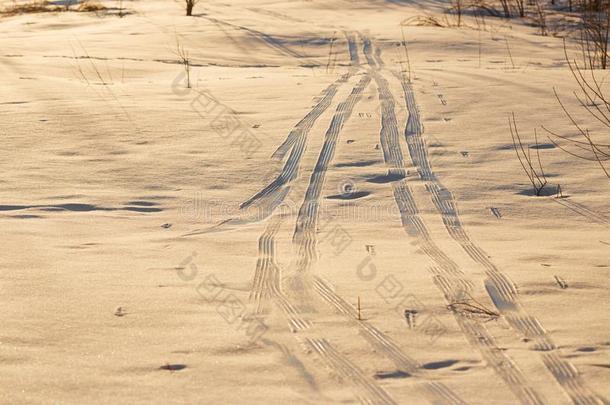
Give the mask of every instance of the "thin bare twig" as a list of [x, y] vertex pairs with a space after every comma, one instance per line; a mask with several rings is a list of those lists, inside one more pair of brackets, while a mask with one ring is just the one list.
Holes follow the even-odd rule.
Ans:
[[[524, 144], [517, 127], [514, 111], [510, 117], [509, 115], [509, 126], [514, 148], [518, 159], [524, 171], [531, 183], [536, 196], [540, 196], [542, 191], [547, 184], [546, 176], [544, 172], [540, 155], [540, 146], [538, 142], [537, 130], [534, 131], [535, 143], [533, 146], [525, 145]], [[532, 148], [536, 149], [536, 160], [539, 166], [535, 167], [531, 154], [531, 150]]]

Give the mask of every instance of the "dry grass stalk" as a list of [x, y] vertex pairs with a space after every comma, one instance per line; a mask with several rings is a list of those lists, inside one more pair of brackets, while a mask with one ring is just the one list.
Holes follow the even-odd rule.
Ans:
[[191, 89], [190, 72], [190, 60], [188, 51], [186, 51], [184, 47], [180, 42], [178, 38], [176, 38], [176, 49], [174, 52], [179, 59], [181, 63], [184, 67], [186, 79], [186, 87]]
[[509, 0], [499, 0], [502, 8], [503, 12], [505, 18], [511, 18], [511, 9]]
[[[517, 128], [515, 115], [513, 112], [512, 115], [509, 119], [509, 126], [514, 148], [517, 155], [518, 159], [532, 186], [536, 196], [540, 196], [542, 191], [547, 184], [547, 180], [542, 165], [540, 155], [540, 145], [538, 144], [537, 131], [534, 129], [535, 145], [524, 145], [523, 141]], [[536, 159], [532, 159], [531, 152], [532, 147], [536, 150]]]
[[43, 1], [33, 1], [31, 2], [18, 4], [16, 3], [6, 8], [1, 13], [6, 16], [10, 16], [22, 14], [36, 13], [49, 12], [61, 11], [62, 9], [56, 6], [51, 6], [47, 1], [41, 0]]
[[583, 57], [585, 64], [585, 68], [593, 69], [598, 66], [605, 70], [608, 66], [608, 42], [610, 38], [610, 14], [607, 3], [604, 9], [596, 11], [583, 11], [581, 18], [581, 45]]
[[107, 10], [107, 8], [97, 1], [93, 0], [86, 0], [79, 4], [76, 8], [72, 9], [69, 7], [73, 4], [71, 1], [67, 1], [63, 7], [54, 5], [45, 0], [38, 1], [34, 1], [20, 4], [15, 3], [1, 11], [0, 15], [9, 16], [24, 14], [52, 12], [65, 12], [69, 11], [86, 12], [94, 12]]
[[411, 83], [411, 67], [408, 49], [406, 40], [406, 36], [404, 31], [404, 27], [402, 23], [400, 24], [401, 29], [402, 40], [401, 44], [405, 54], [405, 59], [407, 66], [407, 78], [409, 83]]
[[330, 41], [329, 48], [328, 58], [326, 66], [326, 73], [329, 73], [329, 70], [331, 65], [331, 61], [332, 61], [333, 67], [333, 72], [334, 70], [334, 66], [337, 56], [336, 52], [333, 51], [334, 41], [335, 43], [336, 37], [336, 32], [333, 32], [333, 35]]
[[489, 320], [493, 320], [497, 319], [500, 315], [498, 312], [488, 308], [475, 299], [469, 292], [463, 292], [459, 295], [466, 295], [466, 297], [457, 298], [446, 307], [451, 310], [467, 316], [476, 316], [485, 318]]
[[520, 17], [522, 18], [525, 17], [525, 1], [523, 0], [514, 0], [515, 7], [516, 7]]
[[505, 41], [508, 55], [512, 66], [512, 70], [516, 68], [513, 58], [511, 50], [508, 39], [509, 38], [505, 37]]
[[557, 283], [561, 289], [567, 289], [568, 287], [568, 285], [566, 281], [562, 278], [556, 275], [554, 277]]
[[405, 20], [401, 25], [408, 26], [426, 26], [445, 27], [449, 27], [450, 25], [446, 15], [443, 19], [432, 16], [414, 16]]
[[539, 27], [540, 31], [541, 36], [547, 36], [548, 32], [547, 27], [546, 14], [542, 5], [541, 4], [540, 0], [535, 0], [536, 12], [534, 19], [535, 24]]
[[450, 9], [451, 12], [455, 13], [457, 21], [457, 26], [461, 28], [463, 7], [464, 5], [463, 0], [451, 0], [451, 5], [452, 5]]
[[[597, 163], [605, 175], [610, 179], [610, 172], [605, 165], [610, 159], [610, 144], [599, 143], [593, 139], [589, 130], [579, 125], [562, 101], [554, 88], [554, 94], [564, 114], [578, 132], [580, 138], [574, 139], [558, 134], [543, 127], [549, 134], [551, 142], [568, 154], [581, 159]], [[610, 101], [605, 95], [600, 82], [592, 69], [586, 75], [575, 60], [570, 60], [567, 53], [567, 49], [564, 42], [564, 53], [571, 72], [582, 92], [581, 96], [574, 92], [575, 96], [579, 103], [587, 112], [591, 116], [605, 127], [610, 129]]]
[[81, 3], [80, 3], [78, 7], [77, 6], [77, 11], [84, 12], [93, 12], [106, 10], [107, 8], [100, 3], [100, 2], [93, 0], [87, 0]]
[[494, 6], [488, 3], [484, 0], [472, 0], [468, 6], [468, 8], [470, 8], [474, 10], [484, 11], [491, 16], [496, 17], [500, 17], [503, 15], [502, 14], [498, 12]]

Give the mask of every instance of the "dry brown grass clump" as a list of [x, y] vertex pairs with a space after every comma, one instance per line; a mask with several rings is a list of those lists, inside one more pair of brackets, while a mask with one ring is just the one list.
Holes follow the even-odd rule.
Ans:
[[31, 1], [33, 2], [22, 3], [18, 4], [16, 3], [6, 8], [0, 12], [3, 15], [9, 16], [22, 14], [60, 11], [63, 9], [60, 7], [49, 5], [47, 1]]
[[[535, 143], [532, 145], [526, 144], [521, 137], [517, 127], [515, 115], [513, 112], [509, 118], [509, 126], [515, 152], [516, 152], [518, 159], [532, 186], [536, 196], [541, 196], [544, 188], [548, 182], [542, 164], [540, 153], [540, 145], [538, 142], [538, 138], [536, 129], [534, 129], [534, 135]], [[531, 149], [536, 149], [536, 156], [532, 158]]]
[[108, 10], [109, 9], [96, 0], [86, 0], [77, 5], [75, 8], [70, 8], [69, 5], [63, 7], [52, 4], [45, 0], [36, 0], [31, 2], [19, 3], [15, 3], [5, 9], [0, 11], [0, 15], [7, 16], [11, 16], [23, 14], [70, 11], [83, 12], [95, 12]]
[[460, 297], [456, 297], [448, 306], [448, 309], [465, 316], [472, 317], [477, 317], [486, 321], [499, 319], [500, 314], [496, 311], [488, 308], [478, 301], [468, 292], [461, 292]]
[[81, 3], [80, 3], [76, 10], [80, 12], [94, 12], [107, 10], [108, 9], [99, 2], [94, 0], [87, 0]]
[[418, 15], [408, 18], [403, 21], [401, 25], [408, 26], [424, 26], [445, 27], [449, 27], [450, 25], [449, 21], [448, 21], [447, 17], [442, 18], [438, 18], [433, 16], [426, 16]]

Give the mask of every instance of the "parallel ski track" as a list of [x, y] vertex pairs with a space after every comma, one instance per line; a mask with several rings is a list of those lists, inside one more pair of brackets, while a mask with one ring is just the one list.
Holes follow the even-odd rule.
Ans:
[[348, 37], [348, 46], [352, 65], [347, 73], [343, 75], [336, 81], [330, 85], [323, 91], [320, 101], [307, 113], [305, 117], [298, 122], [288, 135], [284, 142], [279, 146], [273, 154], [271, 158], [278, 159], [283, 159], [290, 150], [290, 154], [277, 178], [249, 199], [240, 205], [240, 208], [246, 208], [262, 198], [272, 194], [277, 193], [280, 189], [296, 179], [300, 166], [302, 157], [305, 151], [308, 136], [311, 129], [320, 116], [326, 111], [331, 104], [340, 86], [348, 81], [358, 71], [358, 55], [353, 55], [352, 50], [356, 45], [354, 37]]
[[[262, 300], [272, 295], [289, 320], [292, 331], [308, 330], [312, 324], [302, 317], [288, 301], [280, 290], [280, 271], [275, 262], [274, 238], [281, 223], [280, 216], [274, 216], [259, 240], [259, 253], [252, 297], [257, 303], [257, 310], [263, 312]], [[325, 144], [321, 151], [308, 188], [303, 206], [312, 207], [318, 204], [324, 181], [324, 175], [333, 156], [338, 136], [344, 124], [350, 116], [362, 93], [370, 81], [370, 76], [364, 76], [345, 102], [339, 104], [325, 137]], [[366, 377], [345, 358], [337, 359], [338, 352], [325, 340], [317, 340], [318, 352], [336, 372], [350, 378], [351, 382], [368, 396], [359, 398], [365, 403], [395, 403], [373, 380]], [[367, 341], [394, 362], [399, 369], [412, 374], [416, 372], [419, 365], [401, 352], [401, 350], [382, 333], [367, 323], [360, 326]], [[426, 383], [427, 395], [435, 402], [440, 399], [443, 403], [456, 404], [466, 404], [460, 398], [441, 383]], [[300, 252], [313, 252], [315, 248], [315, 225], [318, 215], [317, 210], [309, 211], [305, 209], [300, 212], [311, 214], [312, 221], [302, 221], [305, 225], [313, 228], [312, 239], [305, 242], [306, 249], [300, 249]], [[319, 294], [327, 300], [342, 303], [343, 312], [346, 316], [347, 303], [329, 289], [318, 289]], [[305, 271], [311, 262], [313, 254], [302, 263], [301, 271]], [[325, 286], [322, 281], [316, 280], [316, 287]], [[335, 353], [330, 357], [324, 357], [327, 352]]]
[[510, 325], [516, 331], [524, 338], [531, 342], [534, 350], [542, 352], [543, 362], [571, 400], [576, 404], [602, 404], [603, 400], [585, 386], [576, 369], [570, 362], [559, 357], [558, 350], [538, 320], [527, 313], [519, 302], [517, 286], [489, 260], [487, 253], [468, 236], [461, 222], [453, 195], [437, 178], [431, 167], [426, 144], [423, 138], [423, 129], [419, 111], [411, 84], [399, 74], [395, 74], [402, 84], [406, 106], [409, 114], [404, 134], [412, 162], [417, 167], [420, 179], [424, 182], [426, 190], [430, 193], [433, 204], [441, 216], [444, 225], [451, 238], [458, 243], [471, 259], [485, 268], [488, 279], [485, 283], [488, 292], [494, 304]]
[[[318, 156], [318, 160], [310, 178], [309, 184], [298, 216], [293, 239], [299, 247], [299, 258], [298, 271], [307, 272], [315, 256], [316, 236], [316, 226], [318, 215], [317, 207], [325, 178], [325, 174], [329, 164], [332, 159], [339, 135], [345, 123], [349, 118], [356, 104], [360, 100], [362, 93], [371, 80], [369, 76], [364, 75], [344, 102], [339, 103], [325, 136], [325, 142]], [[348, 359], [342, 355], [325, 339], [308, 339], [307, 340], [309, 345], [335, 372], [349, 380], [363, 396], [358, 396], [360, 402], [374, 404], [395, 404], [395, 402], [384, 389], [379, 386], [375, 381], [368, 377]], [[311, 322], [292, 324], [296, 331], [302, 331], [310, 328]], [[287, 308], [282, 307], [285, 313]]]
[[[299, 212], [293, 240], [298, 247], [299, 259], [296, 270], [307, 273], [316, 256], [316, 231], [319, 214], [318, 209], [320, 197], [328, 167], [333, 158], [339, 134], [344, 124], [350, 117], [354, 107], [361, 97], [362, 93], [370, 81], [370, 72], [363, 77], [345, 102], [338, 105], [335, 115], [325, 136], [325, 141], [310, 179], [309, 185]], [[357, 322], [363, 336], [370, 344], [394, 363], [398, 369], [414, 375], [419, 367], [418, 363], [404, 354], [399, 347], [381, 332], [366, 322]], [[355, 311], [350, 311], [351, 307], [319, 278], [314, 278], [314, 290], [340, 313], [346, 316], [351, 321], [356, 319]], [[434, 385], [427, 385], [427, 395], [437, 401], [454, 404], [465, 404], [460, 398], [441, 383]], [[350, 50], [351, 53], [357, 55], [357, 50]], [[396, 140], [398, 140], [398, 131], [396, 131]]]
[[264, 313], [269, 300], [273, 299], [285, 314], [288, 319], [290, 329], [294, 331], [308, 329], [312, 324], [301, 316], [281, 290], [281, 271], [276, 262], [275, 255], [275, 237], [283, 221], [282, 215], [276, 215], [270, 219], [265, 230], [259, 239], [258, 254], [258, 258], [256, 268], [250, 299], [255, 302], [256, 308], [256, 313], [260, 315]]
[[[281, 172], [275, 180], [241, 205], [242, 210], [262, 199], [265, 217], [272, 215], [275, 209], [284, 201], [285, 197], [290, 191], [290, 184], [297, 176], [301, 160], [306, 147], [308, 134], [316, 121], [330, 105], [340, 86], [347, 81], [357, 70], [358, 64], [358, 55], [352, 52], [357, 47], [354, 36], [347, 36], [348, 48], [352, 65], [348, 73], [342, 76], [323, 91], [321, 100], [297, 124], [273, 155], [273, 158], [282, 159], [289, 150], [292, 151]], [[281, 212], [272, 218], [259, 238], [258, 247], [258, 258], [250, 298], [256, 304], [256, 313], [260, 314], [265, 312], [267, 302], [269, 298], [273, 298], [287, 316], [290, 328], [294, 331], [307, 329], [312, 325], [309, 321], [301, 317], [298, 312], [281, 290], [281, 271], [275, 260], [275, 237], [284, 218]]]
[[313, 108], [294, 128], [289, 134], [286, 140], [273, 155], [274, 158], [282, 158], [290, 149], [290, 154], [278, 176], [269, 184], [246, 201], [240, 205], [240, 208], [247, 208], [254, 203], [264, 197], [277, 192], [283, 187], [291, 182], [297, 177], [303, 155], [306, 147], [308, 134], [316, 121], [331, 104], [337, 92], [340, 85], [344, 83], [351, 77], [351, 72], [343, 76], [324, 90], [322, 98]]
[[[393, 362], [398, 370], [413, 376], [421, 376], [421, 364], [407, 355], [387, 336], [382, 332], [367, 322], [362, 320], [358, 320], [357, 310], [350, 304], [337, 294], [334, 291], [324, 280], [319, 277], [314, 277], [314, 287], [320, 296], [353, 323], [359, 327], [360, 333], [363, 337], [375, 350], [384, 355]], [[424, 395], [431, 399], [431, 403], [438, 403], [460, 405], [467, 404], [443, 384], [438, 382], [432, 383], [423, 383]]]
[[[417, 206], [405, 179], [392, 183], [394, 197], [401, 216], [401, 221], [407, 234], [417, 239], [422, 250], [437, 266], [432, 269], [434, 281], [444, 294], [448, 303], [453, 302], [459, 294], [472, 290], [472, 283], [465, 279], [463, 273], [455, 262], [450, 259], [432, 240], [426, 226], [419, 216]], [[504, 381], [522, 403], [527, 404], [539, 404], [543, 403], [539, 394], [535, 391], [515, 364], [497, 345], [495, 341], [484, 325], [466, 316], [454, 311], [456, 321], [472, 345], [477, 348], [489, 364]], [[390, 170], [404, 169], [404, 161], [399, 142], [398, 128], [395, 112], [395, 101], [390, 91], [388, 81], [375, 69], [373, 76], [377, 84], [381, 106], [382, 124], [380, 135], [384, 158]], [[371, 46], [365, 46], [370, 42], [365, 41], [364, 53], [369, 61], [373, 59]], [[382, 62], [377, 64], [379, 66], [383, 66]]]
[[293, 237], [293, 242], [298, 246], [298, 257], [297, 270], [305, 273], [316, 256], [316, 227], [318, 219], [319, 200], [325, 180], [327, 169], [334, 155], [339, 134], [345, 123], [350, 117], [357, 102], [361, 99], [363, 91], [367, 87], [371, 80], [369, 75], [365, 73], [346, 100], [338, 105], [325, 136], [324, 143], [315, 166], [311, 175], [308, 187], [306, 191], [304, 200], [300, 207]]
[[[257, 313], [264, 313], [266, 301], [270, 298], [274, 300], [288, 319], [290, 328], [293, 332], [309, 330], [311, 326], [311, 322], [301, 315], [288, 300], [281, 290], [281, 271], [275, 260], [275, 237], [284, 218], [281, 213], [272, 217], [263, 233], [259, 239], [259, 252], [251, 296], [251, 300], [256, 302]], [[388, 393], [373, 380], [367, 376], [338, 351], [325, 339], [307, 339], [309, 346], [338, 374], [348, 379], [361, 394], [356, 396], [362, 403], [387, 405], [396, 403]], [[325, 96], [315, 109], [297, 125], [297, 134], [291, 133], [283, 144], [288, 146], [278, 148], [277, 156], [283, 157], [287, 150], [292, 148], [291, 154], [283, 170], [284, 175], [288, 174], [287, 179], [292, 180], [296, 177], [296, 172], [305, 147], [306, 135], [315, 121], [328, 106], [336, 93], [337, 82], [325, 91]], [[357, 86], [347, 100], [339, 104], [326, 135], [327, 140], [332, 137], [336, 138], [345, 121], [349, 116], [346, 109], [351, 110], [363, 89]], [[339, 80], [339, 84], [347, 80], [355, 73], [354, 64], [349, 74], [344, 76]], [[324, 160], [328, 149], [322, 149], [318, 160]], [[352, 60], [354, 56], [351, 52], [354, 46], [352, 38], [348, 38]], [[371, 79], [360, 81], [359, 86], [365, 86]], [[260, 198], [273, 193], [273, 190], [261, 194]], [[283, 189], [288, 191], [290, 186]]]
[[340, 376], [356, 384], [363, 395], [358, 397], [363, 404], [370, 404], [391, 405], [396, 403], [374, 380], [367, 376], [364, 372], [354, 365], [343, 355], [339, 352], [325, 339], [316, 339], [306, 338], [305, 343], [311, 349], [334, 371]]
[[596, 212], [581, 204], [571, 201], [567, 198], [552, 198], [553, 201], [559, 204], [588, 219], [593, 222], [606, 227], [610, 226], [610, 219], [601, 214]]
[[[269, 47], [275, 50], [285, 56], [289, 56], [298, 59], [304, 59], [305, 56], [285, 46], [277, 39], [271, 35], [265, 33], [257, 30], [215, 18], [207, 16], [201, 16], [204, 18], [216, 24], [220, 24], [244, 31], [253, 37], [261, 41]], [[315, 63], [315, 65], [320, 65], [319, 63]]]

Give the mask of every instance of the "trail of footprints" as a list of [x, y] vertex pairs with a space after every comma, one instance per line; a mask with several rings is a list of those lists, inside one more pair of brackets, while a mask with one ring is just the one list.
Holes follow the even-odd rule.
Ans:
[[[422, 252], [432, 260], [431, 275], [448, 303], [452, 302], [462, 293], [471, 291], [473, 286], [456, 263], [437, 246], [420, 216], [416, 203], [406, 181], [406, 172], [395, 112], [395, 100], [390, 91], [388, 82], [381, 73], [384, 65], [380, 48], [375, 48], [368, 37], [360, 35], [367, 64], [366, 70], [347, 98], [338, 104], [324, 137], [324, 142], [300, 207], [293, 236], [293, 243], [297, 249], [297, 273], [308, 274], [316, 258], [318, 208], [327, 170], [333, 158], [339, 134], [372, 79], [376, 83], [381, 107], [380, 141], [384, 160], [392, 177], [396, 179], [391, 184], [395, 201], [406, 233], [417, 241]], [[575, 404], [600, 404], [602, 400], [585, 387], [576, 370], [570, 363], [559, 357], [555, 347], [538, 321], [526, 313], [519, 304], [515, 285], [492, 264], [485, 252], [472, 241], [463, 229], [452, 194], [437, 179], [430, 166], [419, 113], [411, 85], [399, 74], [395, 74], [402, 86], [409, 117], [404, 133], [409, 154], [451, 238], [459, 244], [471, 259], [486, 269], [486, 288], [493, 302], [511, 326], [534, 344], [532, 348], [543, 351], [543, 362]], [[340, 86], [349, 81], [361, 68], [356, 39], [353, 34], [346, 34], [351, 63], [350, 71], [325, 89], [319, 102], [294, 128], [272, 156], [276, 159], [283, 159], [290, 154], [277, 178], [243, 204], [243, 209], [255, 203], [263, 203], [281, 190], [285, 191], [274, 201], [281, 200], [289, 193], [291, 183], [297, 179], [309, 132], [316, 121], [331, 104]], [[282, 274], [275, 258], [275, 237], [284, 219], [284, 214], [274, 214], [259, 240], [259, 253], [251, 296], [259, 314], [266, 314], [270, 300], [275, 302], [285, 315], [292, 331], [308, 331], [309, 337], [321, 332], [312, 330], [312, 320], [307, 319], [289, 300], [282, 290]], [[543, 400], [511, 359], [499, 348], [482, 322], [454, 311], [456, 320], [467, 339], [481, 354], [523, 404], [542, 404]], [[356, 309], [343, 299], [321, 278], [313, 277], [313, 290], [347, 320], [347, 324], [358, 328], [362, 337], [378, 352], [393, 362], [398, 370], [415, 377], [421, 373], [421, 365], [406, 354], [383, 333], [365, 321], [358, 321]], [[323, 360], [328, 367], [351, 382], [357, 391], [356, 396], [364, 403], [395, 404], [388, 393], [356, 366], [325, 338], [307, 337], [304, 343]], [[432, 403], [466, 404], [463, 400], [442, 383], [425, 382], [419, 386]], [[271, 213], [276, 209], [276, 204], [268, 207]]]

